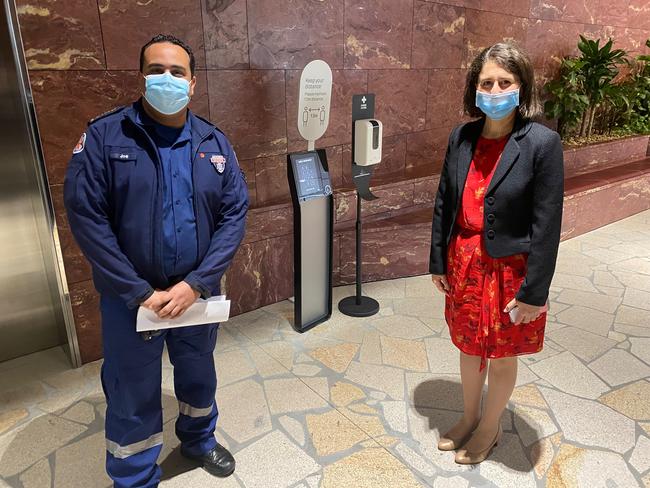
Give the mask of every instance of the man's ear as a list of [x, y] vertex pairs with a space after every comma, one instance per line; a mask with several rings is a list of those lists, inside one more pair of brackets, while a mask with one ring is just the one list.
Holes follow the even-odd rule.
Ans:
[[194, 94], [196, 83], [196, 76], [193, 76], [191, 81], [190, 82], [190, 91], [189, 95], [191, 99], [194, 95]]
[[138, 84], [140, 89], [140, 93], [144, 96], [144, 95], [146, 88], [146, 79], [143, 73], [139, 72], [138, 80]]

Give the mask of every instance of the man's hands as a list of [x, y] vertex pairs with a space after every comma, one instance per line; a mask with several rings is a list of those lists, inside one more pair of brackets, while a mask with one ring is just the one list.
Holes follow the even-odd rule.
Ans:
[[192, 289], [186, 282], [182, 281], [167, 290], [169, 301], [158, 313], [159, 318], [168, 318], [173, 319], [181, 316], [187, 309], [191, 305], [195, 302], [200, 295], [200, 293]]
[[149, 309], [157, 313], [168, 303], [170, 299], [168, 291], [156, 290], [147, 300], [141, 303], [142, 307]]
[[180, 317], [187, 309], [191, 305], [198, 299], [200, 293], [191, 288], [186, 282], [182, 281], [165, 291], [158, 290], [141, 305], [155, 312], [159, 318], [174, 319]]

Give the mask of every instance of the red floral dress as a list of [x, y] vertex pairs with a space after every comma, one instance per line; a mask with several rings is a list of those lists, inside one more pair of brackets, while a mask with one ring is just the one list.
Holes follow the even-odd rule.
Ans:
[[453, 343], [466, 354], [481, 357], [480, 371], [485, 367], [487, 358], [499, 358], [539, 352], [543, 346], [546, 313], [542, 313], [538, 319], [528, 324], [513, 325], [508, 314], [502, 311], [516, 295], [525, 277], [527, 266], [527, 254], [521, 254], [500, 258], [493, 258], [488, 255], [483, 239], [484, 215], [484, 197], [504, 148], [508, 140], [507, 136], [500, 139], [479, 139], [468, 174], [452, 238], [448, 250], [447, 278], [450, 286], [450, 293], [446, 298], [445, 316]]

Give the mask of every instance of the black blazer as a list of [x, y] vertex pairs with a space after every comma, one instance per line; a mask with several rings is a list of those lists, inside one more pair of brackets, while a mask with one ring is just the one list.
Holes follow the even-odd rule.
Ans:
[[[495, 259], [520, 253], [529, 253], [526, 277], [516, 297], [519, 301], [532, 305], [541, 306], [545, 304], [555, 268], [559, 244], [562, 218], [564, 183], [563, 149], [559, 134], [540, 124], [518, 119], [485, 194], [484, 213], [484, 232], [483, 237], [488, 254]], [[433, 274], [446, 274], [447, 248], [450, 241], [474, 150], [484, 124], [484, 118], [456, 127], [451, 133], [440, 180], [434, 210], [429, 271]]]

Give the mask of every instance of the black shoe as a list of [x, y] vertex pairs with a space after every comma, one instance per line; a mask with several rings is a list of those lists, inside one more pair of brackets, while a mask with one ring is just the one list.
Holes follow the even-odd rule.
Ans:
[[210, 451], [202, 455], [198, 456], [191, 455], [185, 452], [181, 449], [181, 454], [187, 458], [198, 462], [202, 464], [205, 470], [214, 476], [224, 478], [230, 476], [235, 470], [235, 460], [230, 452], [224, 447], [217, 443], [217, 446]]

